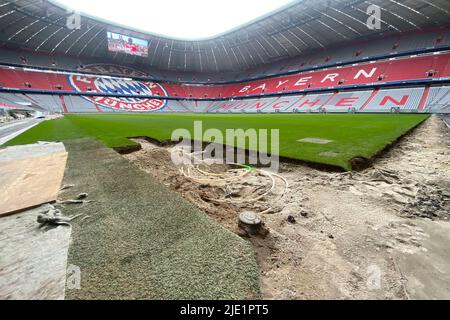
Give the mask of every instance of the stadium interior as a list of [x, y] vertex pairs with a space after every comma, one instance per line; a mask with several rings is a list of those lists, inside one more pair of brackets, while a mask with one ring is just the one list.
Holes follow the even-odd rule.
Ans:
[[[0, 0], [0, 231], [2, 235], [0, 265], [0, 299], [151, 299], [226, 300], [381, 299], [450, 299], [450, 160], [450, 2], [446, 0], [340, 0], [294, 1], [266, 15], [215, 37], [199, 40], [180, 40], [124, 26], [67, 8], [54, 0]], [[205, 128], [221, 133], [229, 129], [269, 131], [269, 147], [252, 147], [252, 142], [239, 146], [194, 133], [185, 152], [171, 139], [180, 127], [192, 131], [200, 120]], [[174, 155], [191, 161], [207, 151], [209, 141], [221, 151], [244, 152], [243, 161], [214, 165], [203, 159], [193, 165], [174, 161]], [[280, 157], [275, 171], [266, 164], [249, 162], [253, 153]], [[279, 134], [278, 151], [273, 151], [275, 129]]]

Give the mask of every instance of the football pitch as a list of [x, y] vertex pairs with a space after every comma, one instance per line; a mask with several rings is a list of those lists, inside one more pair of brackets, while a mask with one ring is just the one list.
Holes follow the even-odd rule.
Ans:
[[225, 135], [226, 129], [268, 129], [269, 147], [270, 152], [270, 130], [279, 128], [279, 156], [318, 164], [336, 166], [346, 170], [352, 170], [351, 160], [357, 157], [369, 159], [426, 119], [428, 115], [404, 114], [287, 114], [275, 115], [271, 114], [237, 115], [208, 114], [100, 114], [90, 115], [66, 115], [62, 118], [44, 122], [8, 142], [5, 146], [34, 143], [38, 141], [59, 141], [87, 137], [95, 138], [112, 148], [125, 148], [132, 147], [137, 144], [127, 138], [136, 137], [148, 137], [161, 141], [169, 141], [175, 129], [187, 129], [194, 137], [194, 121], [202, 121], [202, 130], [213, 129], [218, 129]]

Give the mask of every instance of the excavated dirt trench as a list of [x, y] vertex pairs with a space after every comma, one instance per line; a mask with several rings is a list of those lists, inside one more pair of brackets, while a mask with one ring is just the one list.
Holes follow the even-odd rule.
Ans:
[[[236, 182], [212, 186], [208, 183], [195, 182], [183, 175], [171, 160], [170, 150], [173, 146], [162, 147], [142, 139], [137, 140], [142, 146], [141, 150], [124, 156], [143, 170], [169, 186], [230, 230], [247, 238], [253, 243], [261, 271], [261, 285], [264, 297], [270, 299], [381, 299], [450, 298], [450, 270], [438, 266], [450, 264], [450, 253], [448, 246], [450, 239], [450, 165], [450, 131], [440, 119], [432, 117], [412, 133], [401, 140], [398, 145], [378, 158], [371, 167], [362, 172], [338, 173], [321, 171], [299, 165], [282, 163], [279, 174], [290, 183], [288, 191], [280, 198], [284, 191], [283, 180], [277, 177], [272, 191], [258, 200], [252, 200], [252, 195], [262, 195], [273, 182], [252, 172]], [[243, 211], [268, 211], [261, 216], [269, 233], [265, 236], [250, 237], [238, 227], [238, 215]], [[218, 174], [226, 173], [228, 169], [222, 165], [203, 169]], [[420, 264], [414, 269], [414, 261], [428, 261], [427, 265]], [[211, 199], [227, 200], [217, 202]]]

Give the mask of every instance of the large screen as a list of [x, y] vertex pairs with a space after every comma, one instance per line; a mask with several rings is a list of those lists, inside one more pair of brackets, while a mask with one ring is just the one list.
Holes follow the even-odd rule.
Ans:
[[122, 52], [127, 54], [139, 56], [144, 57], [148, 57], [148, 41], [141, 39], [128, 36], [111, 32], [107, 32], [108, 44], [108, 50], [112, 52]]

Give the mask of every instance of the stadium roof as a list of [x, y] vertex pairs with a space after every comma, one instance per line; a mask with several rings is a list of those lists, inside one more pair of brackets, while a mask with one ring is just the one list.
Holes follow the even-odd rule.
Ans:
[[[82, 16], [80, 29], [68, 29], [66, 22], [70, 12], [54, 3], [44, 0], [0, 0], [0, 40], [3, 46], [26, 48], [34, 51], [92, 57], [108, 58], [118, 63], [143, 64], [163, 70], [202, 72], [242, 71], [280, 60], [295, 57], [311, 51], [359, 39], [364, 39], [371, 35], [397, 33], [443, 26], [450, 21], [450, 2], [446, 0], [334, 0], [296, 1], [271, 15], [265, 16], [242, 27], [212, 39], [191, 41], [173, 39], [137, 30], [88, 16]], [[149, 54], [147, 58], [108, 52], [106, 31], [111, 31], [149, 40]], [[367, 27], [367, 8], [372, 4], [379, 5], [381, 12], [381, 29], [373, 30]], [[154, 6], [148, 15], [163, 14], [170, 20], [170, 12], [158, 12]]]

